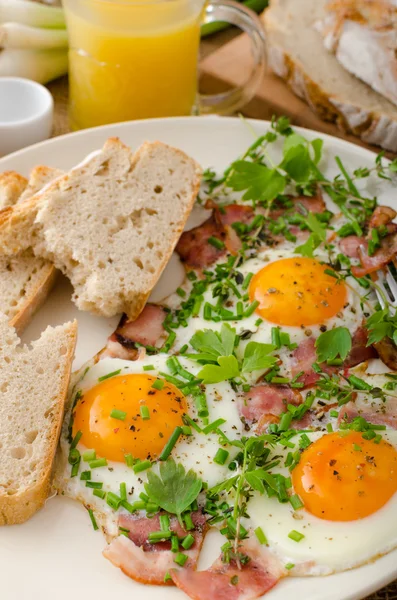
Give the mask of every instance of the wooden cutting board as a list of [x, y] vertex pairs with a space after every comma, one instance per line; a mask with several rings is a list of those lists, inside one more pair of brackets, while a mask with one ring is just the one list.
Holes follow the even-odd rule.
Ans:
[[[260, 87], [255, 96], [242, 110], [245, 115], [253, 118], [270, 120], [273, 115], [279, 116], [283, 115], [288, 116], [293, 124], [336, 136], [379, 152], [379, 148], [367, 145], [357, 138], [340, 130], [336, 125], [322, 121], [305, 102], [296, 96], [282, 80], [270, 72], [266, 72]], [[200, 82], [200, 90], [206, 93], [216, 93], [231, 87], [243, 85], [252, 68], [253, 63], [250, 48], [250, 41], [247, 34], [241, 34], [202, 60], [201, 65], [202, 78]]]

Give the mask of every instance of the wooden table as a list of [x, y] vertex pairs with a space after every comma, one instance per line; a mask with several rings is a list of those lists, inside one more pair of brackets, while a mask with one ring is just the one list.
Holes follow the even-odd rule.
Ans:
[[[49, 84], [48, 86], [54, 97], [55, 103], [55, 116], [54, 121], [53, 136], [61, 135], [70, 132], [67, 112], [68, 92], [68, 82], [67, 77], [63, 77]], [[201, 47], [201, 56], [204, 58], [218, 49], [224, 44], [236, 37], [237, 33], [234, 29], [230, 29], [203, 40]], [[397, 580], [385, 588], [367, 598], [367, 600], [397, 600]], [[323, 582], [326, 586], [326, 577]]]

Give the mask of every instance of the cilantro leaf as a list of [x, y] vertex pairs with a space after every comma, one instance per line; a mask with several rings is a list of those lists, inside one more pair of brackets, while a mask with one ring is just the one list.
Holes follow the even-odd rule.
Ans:
[[190, 344], [196, 351], [207, 355], [211, 360], [215, 360], [220, 356], [227, 356], [233, 354], [236, 337], [236, 330], [226, 323], [223, 322], [220, 333], [209, 329], [197, 331], [190, 340]]
[[249, 373], [257, 370], [271, 368], [276, 362], [277, 358], [269, 354], [276, 349], [276, 346], [271, 344], [266, 344], [252, 341], [248, 343], [245, 349], [242, 367], [241, 371], [245, 373]]
[[219, 356], [217, 360], [218, 365], [208, 364], [203, 367], [197, 375], [198, 378], [203, 380], [204, 384], [218, 383], [239, 376], [240, 372], [238, 361], [234, 355], [229, 355], [227, 356]]
[[314, 251], [321, 245], [322, 241], [317, 234], [313, 233], [308, 237], [305, 243], [295, 248], [294, 252], [303, 256], [311, 258], [314, 258]]
[[337, 327], [321, 334], [316, 340], [315, 344], [318, 362], [331, 361], [338, 358], [345, 360], [351, 350], [352, 344], [352, 339], [349, 330], [345, 327]]
[[266, 200], [271, 201], [284, 191], [286, 183], [285, 177], [276, 169], [270, 169], [264, 165], [242, 160], [234, 162], [232, 172], [228, 179], [228, 186], [237, 191], [241, 191], [246, 190], [242, 200]]
[[160, 476], [156, 474], [152, 471], [148, 471], [148, 483], [145, 484], [145, 490], [150, 499], [166, 511], [177, 516], [180, 523], [183, 528], [182, 514], [194, 501], [201, 491], [202, 483], [195, 472], [191, 469], [186, 473], [184, 466], [175, 462], [171, 457], [168, 460], [160, 463]]

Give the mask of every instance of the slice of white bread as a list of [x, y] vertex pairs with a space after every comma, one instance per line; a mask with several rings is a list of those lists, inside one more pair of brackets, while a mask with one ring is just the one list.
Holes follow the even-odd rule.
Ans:
[[86, 161], [30, 199], [0, 213], [0, 246], [10, 254], [32, 248], [35, 255], [49, 260], [70, 279], [74, 288], [74, 300], [78, 308], [109, 317], [125, 311], [132, 321], [142, 310], [150, 293], [167, 263], [182, 232], [199, 190], [202, 170], [197, 163], [181, 151], [159, 142], [145, 143], [134, 153], [117, 138], [110, 138], [101, 150], [88, 157]]
[[77, 326], [75, 322], [53, 328], [49, 326], [37, 341], [33, 342], [32, 347], [21, 346], [15, 330], [9, 326], [7, 318], [2, 314], [0, 321], [0, 525], [22, 523], [32, 516], [44, 503], [49, 493], [52, 467], [62, 422], [77, 334]]
[[0, 209], [14, 205], [22, 195], [28, 184], [28, 179], [13, 171], [9, 171], [0, 174]]
[[397, 11], [396, 7], [381, 0], [365, 3], [361, 0], [352, 0], [348, 3], [344, 0], [333, 0], [327, 4], [327, 15], [315, 25], [324, 38], [324, 45], [329, 51], [334, 53], [339, 63], [348, 71], [362, 80], [393, 103], [397, 105], [397, 31], [396, 27]]
[[322, 119], [337, 123], [341, 128], [360, 137], [365, 142], [374, 144], [393, 151], [397, 151], [397, 108], [386, 99], [346, 71], [339, 63], [333, 54], [325, 49], [322, 37], [313, 24], [324, 18], [326, 0], [272, 0], [270, 6], [264, 13], [263, 20], [267, 35], [268, 57], [269, 66], [278, 75], [285, 80], [296, 94], [305, 100]]
[[[56, 270], [52, 264], [44, 259], [35, 257], [30, 249], [16, 256], [8, 256], [0, 255], [0, 306], [2, 313], [8, 317], [11, 325], [16, 328], [19, 333], [26, 327], [35, 312], [41, 305], [46, 298], [56, 279]], [[0, 198], [13, 188], [12, 201], [10, 192], [8, 194], [9, 202], [8, 206], [24, 201], [63, 172], [58, 170], [40, 166], [33, 169], [28, 180], [13, 172], [0, 175]]]

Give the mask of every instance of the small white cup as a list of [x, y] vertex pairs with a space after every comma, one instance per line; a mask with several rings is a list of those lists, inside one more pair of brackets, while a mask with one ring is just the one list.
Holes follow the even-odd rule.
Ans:
[[53, 99], [49, 91], [40, 84], [27, 79], [15, 77], [0, 77], [0, 156], [10, 153], [30, 145], [47, 139], [51, 134], [53, 115]]

